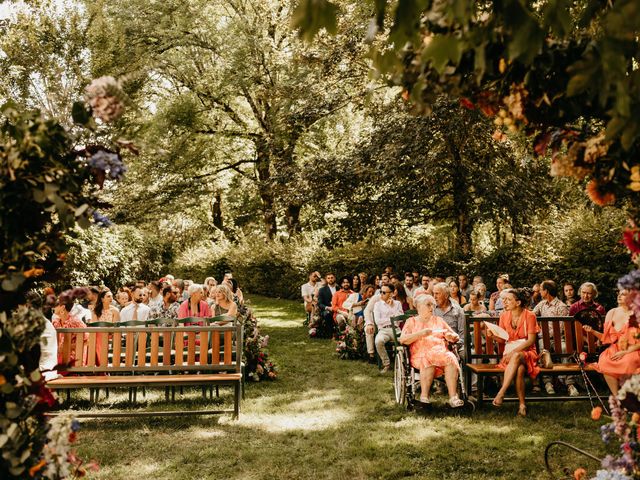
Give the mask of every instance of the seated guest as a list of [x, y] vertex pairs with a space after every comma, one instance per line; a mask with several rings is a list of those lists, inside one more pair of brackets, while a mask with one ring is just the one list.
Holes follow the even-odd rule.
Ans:
[[213, 277], [208, 277], [205, 279], [204, 286], [206, 286], [210, 291], [211, 289], [211, 288], [216, 286], [217, 284], [217, 282], [215, 278]]
[[[509, 289], [504, 291], [504, 312], [500, 315], [499, 326], [506, 330], [509, 336], [502, 359], [498, 366], [505, 370], [503, 378], [503, 384], [493, 400], [493, 405], [497, 407], [501, 406], [507, 389], [514, 380], [516, 392], [519, 400], [518, 416], [526, 416], [525, 391], [524, 378], [525, 374], [535, 379], [540, 371], [538, 364], [538, 356], [535, 343], [538, 331], [536, 316], [526, 308], [529, 302], [529, 293], [524, 289]], [[493, 337], [491, 331], [487, 329], [487, 342]], [[505, 340], [496, 339], [501, 342]]]
[[500, 293], [505, 288], [505, 284], [510, 280], [508, 274], [500, 274], [496, 280], [496, 284], [497, 290], [490, 295], [489, 302], [489, 310], [497, 310], [496, 306], [496, 302], [498, 301]]
[[416, 289], [414, 293], [414, 297], [419, 294], [432, 294], [432, 292], [430, 286], [430, 277], [427, 275], [422, 275], [420, 279], [420, 286]]
[[537, 283], [533, 285], [532, 289], [532, 293], [529, 307], [530, 309], [534, 309], [538, 303], [542, 300], [540, 289], [541, 288], [539, 283]]
[[503, 310], [504, 310], [504, 305], [503, 301], [504, 297], [503, 291], [504, 293], [505, 291], [513, 288], [511, 284], [507, 282], [505, 282], [503, 288], [503, 289], [498, 296], [497, 300], [495, 302], [494, 306], [495, 310], [499, 312]]
[[[179, 292], [177, 288], [170, 285], [163, 287], [162, 294], [162, 302], [159, 306], [155, 304], [151, 309], [149, 319], [163, 318], [172, 319], [178, 319], [178, 311], [180, 304], [177, 300]], [[171, 322], [167, 322], [166, 325], [171, 325]]]
[[244, 304], [244, 298], [242, 290], [239, 287], [238, 281], [234, 278], [230, 278], [231, 285], [231, 289], [233, 296], [234, 302], [241, 306]]
[[120, 320], [120, 316], [119, 311], [116, 307], [112, 305], [113, 297], [112, 293], [108, 288], [104, 288], [98, 295], [96, 303], [92, 313], [92, 322], [103, 322], [118, 323]]
[[348, 309], [344, 308], [343, 305], [349, 296], [354, 293], [351, 288], [351, 282], [350, 277], [345, 276], [340, 279], [341, 290], [338, 291], [333, 295], [331, 307], [333, 314], [334, 323], [340, 327], [344, 326], [347, 322], [348, 316]]
[[134, 285], [131, 290], [132, 302], [120, 311], [120, 322], [137, 321], [147, 321], [150, 313], [150, 308], [143, 303], [143, 291], [141, 287], [137, 285]]
[[376, 293], [379, 293], [379, 291], [382, 286], [386, 286], [390, 284], [391, 280], [389, 275], [385, 273], [383, 273], [380, 277], [378, 282], [376, 284]]
[[120, 287], [116, 295], [116, 301], [119, 306], [121, 310], [128, 305], [133, 301], [133, 297], [129, 288], [125, 287]]
[[566, 283], [563, 287], [563, 291], [564, 301], [569, 307], [574, 303], [578, 300], [577, 299], [575, 295], [575, 286], [571, 283]]
[[460, 338], [443, 319], [434, 315], [435, 300], [431, 295], [425, 294], [416, 296], [415, 303], [419, 315], [410, 318], [403, 327], [400, 342], [406, 345], [410, 345], [410, 357], [411, 365], [420, 372], [421, 395], [419, 400], [423, 403], [430, 403], [429, 394], [434, 378], [444, 374], [449, 396], [449, 405], [454, 408], [461, 407], [465, 403], [457, 396], [457, 383], [459, 372], [458, 360], [455, 354], [448, 349], [447, 342], [457, 342]]
[[574, 316], [586, 310], [594, 310], [603, 317], [605, 314], [605, 308], [594, 300], [598, 297], [598, 291], [596, 285], [590, 282], [586, 282], [581, 285], [579, 290], [580, 300], [574, 303], [570, 306], [569, 315]]
[[449, 288], [446, 283], [441, 282], [434, 285], [433, 289], [436, 306], [434, 313], [436, 316], [442, 318], [461, 339], [459, 350], [461, 353], [463, 352], [462, 343], [465, 325], [465, 315], [462, 307], [458, 304], [451, 301]]
[[370, 280], [372, 281], [370, 282], [369, 275], [368, 276], [365, 272], [361, 272], [358, 274], [361, 286], [362, 286], [363, 289], [365, 285], [369, 284], [369, 283], [373, 283], [374, 280]]
[[458, 283], [460, 290], [460, 294], [468, 300], [473, 289], [473, 286], [469, 284], [467, 275], [462, 274], [458, 276]]
[[[178, 319], [193, 317], [200, 318], [208, 318], [212, 316], [207, 302], [203, 299], [204, 291], [202, 286], [198, 284], [190, 284], [188, 291], [189, 298], [181, 304], [178, 310]], [[203, 325], [203, 322], [192, 322], [194, 323], [185, 322], [184, 326], [193, 325]]]
[[478, 294], [478, 296], [479, 302], [483, 304], [488, 310], [488, 303], [489, 300], [487, 292], [487, 288], [485, 284], [481, 282], [479, 282], [474, 288], [474, 289]]
[[401, 303], [403, 312], [413, 309], [413, 298], [407, 295], [406, 289], [401, 285], [395, 289], [393, 293], [393, 298]]
[[480, 302], [478, 292], [472, 290], [470, 294], [470, 298], [468, 303], [462, 308], [466, 312], [471, 312], [474, 314], [483, 312], [487, 312], [486, 306]]
[[605, 321], [603, 333], [597, 331], [588, 325], [583, 325], [584, 330], [593, 334], [604, 344], [610, 345], [605, 351], [601, 353], [596, 368], [601, 373], [614, 396], [618, 394], [619, 385], [630, 376], [640, 370], [640, 343], [636, 336], [638, 332], [638, 323], [626, 302], [630, 291], [620, 290], [618, 294], [618, 307], [614, 308], [608, 312]]
[[[54, 310], [55, 315], [52, 324], [56, 329], [65, 328], [83, 328], [87, 326], [84, 322], [72, 314], [74, 302], [71, 297], [61, 294], [58, 298]], [[57, 343], [58, 341], [58, 363], [62, 363], [62, 355], [65, 349], [65, 334], [58, 334]], [[76, 359], [76, 336], [72, 334], [71, 341], [69, 363], [74, 366]], [[84, 336], [84, 341], [87, 341], [89, 335], [87, 332]], [[82, 359], [79, 359], [78, 363], [82, 363]]]
[[455, 301], [461, 306], [467, 303], [467, 299], [462, 294], [459, 287], [458, 283], [455, 279], [451, 279], [449, 283], [450, 294], [450, 298]]
[[319, 288], [318, 282], [320, 279], [319, 273], [314, 271], [309, 274], [309, 281], [301, 286], [301, 295], [303, 299], [305, 310], [307, 314], [311, 314], [317, 302], [317, 296]]
[[[551, 280], [545, 280], [540, 285], [541, 301], [533, 308], [533, 313], [538, 317], [554, 317], [567, 316], [569, 313], [569, 307], [557, 297], [557, 285]], [[576, 376], [564, 377], [564, 382], [567, 386], [570, 396], [578, 396], [579, 393], [575, 385], [576, 381]], [[553, 384], [553, 378], [549, 376], [543, 376], [542, 381], [548, 394], [555, 395], [555, 390]], [[553, 329], [549, 327], [549, 334], [552, 346], [554, 337]]]
[[353, 275], [351, 283], [352, 285], [352, 290], [355, 292], [360, 292], [362, 288], [362, 284], [359, 276], [357, 275]]
[[412, 298], [414, 294], [416, 289], [419, 288], [415, 284], [414, 277], [412, 273], [410, 272], [406, 272], [405, 274], [404, 287], [406, 294], [407, 298]]
[[335, 274], [330, 272], [325, 274], [325, 285], [320, 288], [318, 292], [318, 306], [322, 320], [321, 328], [318, 330], [320, 336], [331, 336], [334, 331], [334, 323], [332, 307], [332, 299], [337, 290]]
[[369, 301], [376, 291], [373, 285], [365, 285], [360, 293], [354, 293], [343, 303], [343, 307], [351, 310], [355, 318], [355, 323], [353, 326], [359, 327], [363, 325], [364, 317], [364, 311]]
[[215, 304], [211, 309], [212, 316], [229, 315], [235, 317], [238, 315], [238, 307], [236, 302], [234, 302], [232, 290], [224, 284], [220, 284], [215, 287]]
[[153, 281], [148, 284], [149, 298], [147, 305], [151, 308], [155, 306], [159, 306], [162, 302], [163, 298], [162, 293], [162, 287], [160, 281]]
[[[380, 301], [376, 302], [373, 308], [373, 317], [365, 327], [365, 332], [368, 350], [374, 342], [374, 335], [375, 331], [374, 320], [379, 332], [375, 336], [375, 348], [378, 354], [382, 364], [381, 374], [389, 371], [390, 367], [390, 360], [385, 348], [385, 344], [394, 340], [393, 331], [390, 319], [403, 314], [402, 306], [400, 302], [393, 299], [392, 294], [395, 288], [392, 284], [381, 288], [380, 293]], [[403, 289], [402, 284], [399, 288]]]
[[215, 304], [216, 289], [215, 286], [214, 287], [210, 287], [207, 293], [207, 296], [206, 301], [209, 306], [211, 310]]

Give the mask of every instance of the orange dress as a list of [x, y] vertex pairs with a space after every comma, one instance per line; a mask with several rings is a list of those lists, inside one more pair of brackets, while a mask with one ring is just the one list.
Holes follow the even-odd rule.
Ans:
[[[56, 329], [63, 328], [85, 328], [86, 324], [81, 320], [78, 319], [74, 316], [70, 315], [65, 322], [58, 318], [54, 319], [52, 323]], [[71, 366], [81, 366], [84, 361], [84, 358], [80, 359], [76, 365], [76, 337], [74, 333], [71, 338], [70, 355], [69, 362]], [[64, 344], [65, 338], [64, 334], [57, 334], [58, 346], [58, 362], [62, 364], [62, 357], [65, 346]], [[86, 355], [86, 343], [90, 334], [86, 333], [83, 335], [85, 346], [83, 355]]]
[[635, 327], [630, 327], [628, 321], [626, 321], [621, 331], [617, 331], [614, 326], [612, 320], [605, 321], [602, 343], [611, 345], [600, 355], [596, 368], [598, 372], [611, 376], [617, 379], [623, 376], [634, 374], [640, 367], [640, 351], [636, 351], [625, 355], [619, 360], [612, 360], [611, 356], [620, 351], [626, 349], [625, 342], [629, 345], [638, 344], [638, 339], [634, 338], [639, 329]]
[[[509, 310], [504, 312], [500, 315], [499, 326], [506, 330], [509, 335], [509, 341], [513, 341], [521, 339], [526, 339], [530, 333], [538, 333], [539, 329], [535, 314], [528, 310], [523, 310], [517, 328], [512, 328], [512, 314]], [[535, 341], [528, 349], [522, 352], [524, 356], [524, 360], [527, 370], [527, 375], [532, 378], [536, 378], [540, 371], [540, 368], [537, 363], [539, 356], [536, 350]], [[499, 368], [506, 369], [507, 363], [503, 358], [498, 365]]]
[[[410, 345], [410, 355], [411, 365], [415, 368], [420, 370], [424, 368], [435, 367], [435, 376], [441, 376], [444, 372], [444, 366], [452, 364], [458, 366], [457, 356], [447, 349], [447, 342], [444, 337], [445, 333], [441, 332], [421, 337]], [[416, 332], [425, 328], [436, 329], [444, 329], [451, 331], [445, 321], [440, 317], [433, 316], [429, 325], [418, 316], [414, 316], [407, 320], [402, 330], [402, 334], [411, 334]]]

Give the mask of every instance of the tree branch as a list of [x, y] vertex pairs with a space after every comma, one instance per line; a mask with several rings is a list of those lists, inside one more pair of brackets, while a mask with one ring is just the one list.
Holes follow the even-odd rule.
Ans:
[[197, 179], [201, 179], [209, 177], [214, 176], [226, 170], [233, 170], [241, 174], [246, 176], [246, 173], [241, 171], [238, 167], [244, 164], [249, 163], [256, 163], [256, 160], [250, 159], [244, 159], [246, 160], [241, 160], [232, 164], [228, 164], [212, 172], [207, 173], [199, 175], [194, 176], [191, 178], [195, 180]]

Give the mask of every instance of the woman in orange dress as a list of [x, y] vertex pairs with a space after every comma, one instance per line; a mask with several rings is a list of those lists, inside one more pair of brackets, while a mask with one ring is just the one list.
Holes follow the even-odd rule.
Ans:
[[[54, 308], [55, 316], [52, 321], [53, 326], [57, 329], [62, 328], [83, 328], [87, 326], [83, 321], [70, 314], [74, 304], [73, 300], [69, 297], [61, 295], [58, 299]], [[76, 364], [76, 336], [74, 333], [71, 337], [69, 364], [72, 366], [81, 366], [85, 358], [78, 359]], [[58, 362], [62, 364], [62, 358], [65, 347], [65, 334], [58, 334]], [[84, 344], [88, 338], [88, 333], [84, 333]], [[62, 371], [61, 375], [66, 375]]]
[[399, 340], [402, 344], [410, 346], [410, 355], [411, 365], [420, 371], [421, 395], [419, 400], [423, 403], [430, 403], [430, 390], [434, 378], [444, 374], [449, 396], [449, 405], [454, 408], [461, 407], [465, 403], [457, 396], [457, 383], [459, 372], [458, 358], [447, 347], [447, 342], [457, 342], [460, 338], [443, 319], [432, 314], [436, 304], [434, 297], [427, 294], [419, 294], [414, 300], [414, 304], [417, 309], [418, 315], [408, 319], [404, 326]]
[[[536, 378], [540, 370], [537, 364], [538, 358], [535, 343], [539, 328], [534, 314], [525, 308], [529, 303], [529, 295], [526, 290], [521, 288], [504, 290], [502, 297], [505, 311], [500, 315], [499, 326], [506, 330], [509, 336], [507, 346], [511, 342], [518, 342], [512, 344], [513, 349], [504, 355], [498, 366], [505, 370], [503, 378], [503, 384], [493, 400], [493, 405], [497, 407], [501, 406], [507, 389], [515, 378], [515, 387], [519, 401], [518, 416], [526, 416], [525, 391], [524, 377], [525, 373], [532, 378]], [[490, 330], [487, 331], [488, 340], [493, 336]]]
[[620, 383], [640, 369], [640, 342], [635, 337], [638, 332], [638, 323], [632, 316], [632, 312], [626, 304], [627, 297], [629, 293], [627, 290], [620, 290], [617, 297], [618, 307], [614, 308], [607, 313], [604, 326], [604, 332], [600, 333], [587, 325], [582, 326], [584, 330], [591, 333], [604, 344], [609, 344], [608, 348], [600, 354], [596, 368], [604, 377], [613, 395], [617, 395]]

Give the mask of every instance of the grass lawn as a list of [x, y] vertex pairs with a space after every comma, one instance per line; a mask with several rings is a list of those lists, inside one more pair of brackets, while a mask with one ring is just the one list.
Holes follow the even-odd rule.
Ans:
[[[270, 335], [269, 351], [279, 368], [279, 379], [274, 382], [248, 384], [239, 422], [227, 417], [175, 417], [145, 419], [84, 420], [78, 443], [79, 454], [85, 459], [94, 458], [102, 465], [92, 478], [117, 479], [143, 478], [160, 479], [240, 478], [245, 479], [397, 479], [406, 478], [497, 479], [548, 478], [543, 465], [544, 447], [552, 440], [564, 440], [602, 457], [605, 452], [599, 434], [599, 425], [589, 419], [589, 402], [530, 404], [528, 419], [515, 418], [516, 404], [508, 404], [496, 411], [490, 405], [472, 415], [451, 415], [442, 407], [429, 414], [404, 411], [394, 403], [391, 372], [385, 376], [379, 375], [375, 366], [363, 362], [338, 360], [331, 340], [310, 340], [302, 326], [303, 311], [297, 302], [251, 297], [263, 332]], [[174, 408], [202, 407], [208, 402], [195, 390], [184, 395]], [[597, 465], [583, 458], [564, 454], [558, 461], [573, 468], [583, 465], [592, 471]], [[164, 403], [164, 391], [148, 396], [141, 408], [153, 408], [155, 402]], [[117, 404], [126, 396], [122, 393], [101, 401], [100, 408]], [[223, 401], [229, 402], [228, 392], [224, 391]]]

